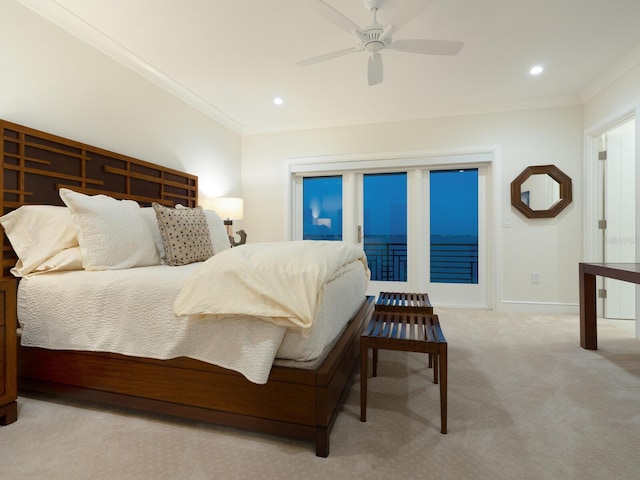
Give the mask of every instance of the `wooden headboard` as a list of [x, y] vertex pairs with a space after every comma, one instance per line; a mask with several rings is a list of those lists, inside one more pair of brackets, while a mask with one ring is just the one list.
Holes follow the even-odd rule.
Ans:
[[[171, 206], [179, 203], [189, 207], [197, 206], [198, 180], [196, 176], [43, 132], [5, 121], [0, 120], [0, 156], [2, 163], [0, 170], [0, 183], [2, 190], [0, 197], [0, 211], [3, 215], [25, 204], [63, 205], [58, 193], [59, 188], [64, 187], [90, 195], [103, 193], [115, 198], [135, 200], [146, 207], [153, 202]], [[1, 262], [4, 277], [11, 277], [9, 271], [15, 264], [17, 258], [4, 234]]]

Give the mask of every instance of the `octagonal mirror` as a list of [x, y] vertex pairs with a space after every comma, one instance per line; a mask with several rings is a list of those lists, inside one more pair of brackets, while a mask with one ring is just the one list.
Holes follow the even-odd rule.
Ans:
[[511, 204], [528, 218], [553, 218], [572, 202], [572, 180], [555, 165], [528, 166], [511, 184]]

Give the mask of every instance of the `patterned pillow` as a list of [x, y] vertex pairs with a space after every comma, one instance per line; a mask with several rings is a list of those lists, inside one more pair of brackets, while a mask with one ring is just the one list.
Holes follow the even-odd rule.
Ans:
[[[217, 254], [232, 247], [223, 221], [215, 211], [206, 209], [204, 212], [209, 228], [214, 254]], [[179, 204], [175, 206], [178, 209], [185, 209], [185, 206]]]
[[214, 254], [207, 222], [203, 209], [199, 206], [192, 209], [174, 209], [165, 207], [154, 202], [152, 206], [155, 211], [166, 255], [167, 264], [172, 266], [183, 265], [206, 260]]

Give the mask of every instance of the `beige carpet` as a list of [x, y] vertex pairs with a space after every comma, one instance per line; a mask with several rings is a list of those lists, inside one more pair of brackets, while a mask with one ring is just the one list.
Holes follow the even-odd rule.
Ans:
[[0, 428], [0, 479], [306, 479], [575, 479], [640, 479], [640, 344], [626, 328], [602, 321], [599, 325], [599, 351], [587, 351], [579, 348], [578, 316], [504, 314], [479, 310], [438, 309], [449, 347], [449, 434], [440, 434], [438, 387], [431, 383], [432, 371], [424, 369], [425, 355], [380, 351], [379, 377], [370, 381], [368, 422], [359, 422], [359, 385], [356, 379], [345, 407], [337, 421], [331, 437], [331, 454], [328, 459], [317, 458], [310, 444], [130, 411], [46, 398], [19, 398], [19, 422]]

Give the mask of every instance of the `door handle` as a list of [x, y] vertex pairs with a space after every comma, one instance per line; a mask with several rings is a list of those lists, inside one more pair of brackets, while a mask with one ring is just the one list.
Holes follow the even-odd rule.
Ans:
[[357, 230], [357, 243], [362, 243], [362, 226], [360, 225], [358, 225]]

